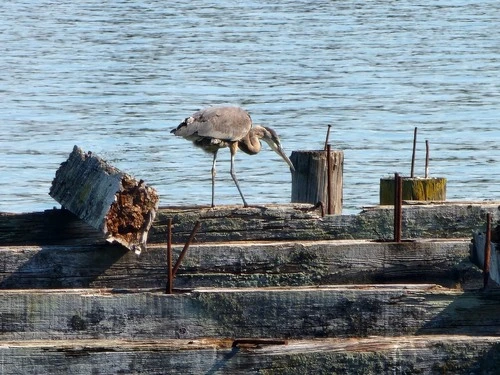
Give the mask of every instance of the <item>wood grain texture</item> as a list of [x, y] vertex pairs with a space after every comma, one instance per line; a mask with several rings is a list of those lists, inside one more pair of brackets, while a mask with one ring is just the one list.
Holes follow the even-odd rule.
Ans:
[[500, 335], [500, 292], [494, 291], [486, 293], [468, 292], [422, 284], [407, 285], [374, 285], [280, 288], [196, 289], [186, 293], [167, 295], [163, 291], [86, 289], [66, 290], [4, 290], [0, 291], [0, 333], [3, 340], [26, 339], [103, 339], [107, 338], [128, 339], [160, 339], [214, 337], [299, 338], [393, 336], [416, 334], [451, 334]]
[[289, 340], [288, 345], [273, 345], [240, 349], [231, 347], [231, 340], [206, 339], [186, 340], [125, 340], [119, 339], [97, 340], [13, 341], [0, 343], [0, 367], [3, 375], [24, 374], [84, 375], [91, 374], [129, 374], [136, 373], [159, 374], [244, 374], [250, 373], [291, 375], [316, 374], [445, 374], [495, 374], [500, 364], [500, 338], [491, 336], [477, 337], [450, 335], [446, 336], [418, 336], [355, 338], [344, 339], [338, 338], [307, 340]]
[[71, 212], [91, 226], [106, 233], [105, 218], [111, 205], [115, 200], [115, 194], [121, 190], [121, 183], [124, 173], [110, 165], [102, 159], [91, 153], [84, 153], [79, 147], [75, 146], [66, 161], [62, 163], [56, 173], [50, 189], [49, 195]]
[[[441, 205], [406, 205], [403, 214], [403, 237], [417, 239], [399, 244], [382, 241], [392, 237], [392, 209], [387, 207], [368, 208], [357, 215], [335, 215], [324, 217], [310, 205], [280, 205], [243, 208], [239, 206], [162, 208], [153, 225], [149, 249], [139, 257], [122, 247], [103, 244], [100, 233], [65, 210], [25, 214], [0, 214], [0, 285], [4, 288], [42, 288], [40, 289], [0, 289], [0, 370], [1, 374], [28, 373], [76, 374], [99, 373], [189, 373], [220, 374], [268, 373], [277, 374], [338, 373], [360, 374], [381, 373], [495, 373], [500, 361], [500, 290], [463, 290], [436, 285], [462, 286], [472, 271], [474, 280], [483, 278], [468, 260], [471, 234], [483, 228], [485, 213], [491, 213], [494, 221], [499, 219], [498, 203], [456, 203]], [[174, 223], [175, 259], [198, 219], [202, 225], [179, 271], [175, 294], [164, 294], [166, 269], [165, 255], [166, 227], [170, 217]], [[258, 345], [233, 348], [231, 344], [236, 338], [286, 340], [288, 345]]]
[[[477, 287], [482, 279], [477, 269], [469, 260], [471, 241], [467, 239], [447, 240], [422, 240], [413, 242], [391, 243], [360, 240], [312, 241], [284, 241], [274, 242], [262, 241], [222, 243], [196, 243], [192, 244], [177, 274], [174, 285], [178, 288], [188, 288], [217, 286], [230, 287], [297, 285], [307, 285], [417, 282], [425, 278], [426, 282], [438, 283], [447, 287], [461, 286], [467, 288]], [[74, 287], [119, 288], [162, 288], [167, 281], [166, 244], [153, 244], [139, 257], [118, 246], [77, 246], [50, 245], [44, 246], [0, 246], [0, 288], [69, 288]], [[173, 246], [174, 260], [178, 258], [182, 245]]]
[[[393, 238], [393, 208], [388, 206], [379, 206], [367, 208], [358, 214], [348, 215], [330, 215], [322, 218], [320, 210], [308, 204], [292, 204], [288, 205], [269, 205], [244, 208], [240, 206], [222, 206], [212, 209], [208, 207], [163, 207], [158, 210], [155, 220], [148, 236], [148, 243], [165, 243], [167, 235], [168, 219], [173, 218], [173, 243], [185, 243], [197, 221], [201, 219], [202, 225], [196, 236], [196, 242], [252, 241], [265, 240], [317, 240], [366, 239], [385, 240]], [[482, 229], [486, 213], [491, 212], [494, 220], [500, 219], [499, 202], [446, 202], [446, 204], [423, 204], [405, 205], [403, 209], [403, 239], [432, 238], [470, 238], [473, 233]], [[99, 243], [99, 234], [88, 225], [66, 211], [55, 209], [37, 213], [18, 214], [0, 213], [0, 244], [11, 245], [21, 244], [25, 245], [64, 244], [74, 243], [85, 244]]]
[[109, 164], [104, 160], [90, 152], [84, 153], [79, 147], [75, 146], [67, 161], [63, 162], [57, 171], [50, 190], [49, 194], [64, 207], [90, 226], [100, 231], [108, 241], [118, 243], [132, 250], [141, 251], [146, 247], [147, 234], [153, 222], [159, 202], [159, 197], [154, 189], [145, 185], [143, 181], [139, 181]]
[[[298, 203], [308, 203], [315, 204], [322, 201], [326, 213], [330, 212], [334, 214], [339, 214], [342, 212], [343, 198], [343, 170], [344, 156], [343, 151], [331, 151], [329, 156], [327, 151], [293, 151], [290, 158], [296, 170], [292, 173], [292, 194], [291, 201]], [[331, 179], [331, 185], [328, 191], [328, 178], [329, 174]], [[328, 162], [328, 156], [331, 158]], [[330, 201], [327, 200], [330, 195]]]

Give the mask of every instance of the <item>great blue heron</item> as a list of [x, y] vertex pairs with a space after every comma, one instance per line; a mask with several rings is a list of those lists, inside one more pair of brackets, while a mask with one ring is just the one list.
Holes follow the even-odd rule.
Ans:
[[216, 164], [217, 153], [220, 148], [229, 147], [231, 156], [230, 174], [241, 196], [244, 206], [248, 207], [235, 174], [234, 161], [237, 148], [250, 155], [257, 154], [261, 149], [260, 140], [264, 140], [276, 153], [282, 157], [293, 171], [294, 167], [282, 148], [279, 137], [273, 129], [256, 125], [252, 126], [252, 121], [249, 114], [240, 107], [232, 106], [215, 106], [200, 110], [184, 120], [177, 128], [171, 130], [171, 133], [192, 141], [194, 145], [201, 148], [205, 151], [213, 154], [212, 175], [212, 207], [214, 207]]

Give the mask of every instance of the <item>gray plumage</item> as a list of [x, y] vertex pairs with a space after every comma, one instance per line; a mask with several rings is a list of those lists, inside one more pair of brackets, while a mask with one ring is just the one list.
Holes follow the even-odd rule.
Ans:
[[181, 136], [188, 140], [192, 141], [194, 145], [201, 148], [205, 151], [213, 154], [212, 177], [212, 207], [214, 206], [216, 163], [217, 152], [220, 148], [229, 147], [231, 154], [231, 164], [230, 173], [246, 208], [248, 206], [240, 188], [234, 169], [234, 158], [238, 148], [244, 152], [251, 155], [258, 153], [261, 148], [260, 140], [264, 140], [276, 152], [285, 160], [293, 171], [293, 165], [283, 150], [277, 133], [271, 128], [256, 125], [252, 126], [252, 121], [249, 114], [240, 107], [224, 106], [204, 108], [187, 118], [176, 128], [170, 131], [177, 136]]

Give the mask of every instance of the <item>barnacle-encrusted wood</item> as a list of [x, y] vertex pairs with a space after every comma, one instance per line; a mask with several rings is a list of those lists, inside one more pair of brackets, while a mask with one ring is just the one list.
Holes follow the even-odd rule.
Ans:
[[93, 227], [103, 232], [107, 241], [112, 242], [117, 242], [130, 249], [139, 252], [146, 248], [147, 235], [156, 214], [159, 198], [156, 192], [152, 187], [148, 187], [142, 180], [138, 181], [129, 175], [110, 165], [104, 160], [90, 152], [84, 153], [79, 147], [75, 146], [67, 161], [63, 162], [57, 171], [50, 190], [49, 194], [65, 208]]

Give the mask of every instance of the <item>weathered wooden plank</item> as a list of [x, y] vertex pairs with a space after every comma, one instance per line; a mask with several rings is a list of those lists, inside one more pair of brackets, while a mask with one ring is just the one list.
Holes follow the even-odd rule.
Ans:
[[40, 212], [26, 213], [21, 214], [7, 213], [0, 213], [0, 243], [2, 246], [9, 245], [21, 245], [40, 244], [44, 245], [59, 244], [96, 244], [103, 243], [103, 236], [101, 232], [81, 220], [69, 211], [64, 209], [55, 209]]
[[[388, 206], [380, 206], [367, 209], [356, 215], [332, 215], [322, 218], [320, 210], [308, 205], [271, 205], [244, 208], [240, 206], [221, 206], [213, 209], [206, 207], [164, 207], [159, 210], [148, 237], [148, 243], [165, 243], [168, 219], [172, 217], [174, 224], [174, 243], [183, 243], [187, 240], [196, 221], [201, 219], [202, 225], [196, 236], [196, 242], [250, 241], [263, 240], [320, 240], [343, 239], [370, 239], [385, 240], [393, 238], [393, 208]], [[487, 213], [492, 213], [494, 220], [500, 220], [499, 202], [477, 203], [450, 203], [445, 204], [421, 205], [405, 205], [403, 211], [403, 239], [430, 238], [467, 238], [481, 230]], [[0, 214], [0, 244], [55, 244], [66, 243], [73, 238], [81, 243], [96, 244], [96, 232], [89, 229], [89, 226], [76, 219], [72, 220], [66, 211], [59, 210], [50, 210], [42, 213], [26, 214]], [[62, 223], [61, 231], [55, 230]]]
[[49, 194], [65, 208], [94, 228], [102, 232], [106, 240], [118, 243], [132, 250], [139, 252], [145, 248], [149, 229], [153, 222], [158, 207], [159, 197], [153, 188], [110, 165], [104, 160], [90, 152], [84, 153], [79, 147], [75, 146], [67, 161], [63, 162], [57, 171], [50, 190]]
[[487, 293], [465, 292], [428, 285], [365, 285], [361, 286], [335, 286], [288, 288], [197, 289], [187, 293], [169, 295], [156, 291], [96, 290], [0, 290], [0, 335], [3, 340], [44, 339], [84, 339], [93, 338], [140, 339], [193, 338], [206, 337], [222, 338], [229, 337], [287, 338], [394, 336], [414, 334], [451, 334], [500, 335], [500, 291], [492, 291]]
[[[480, 287], [482, 281], [480, 273], [469, 261], [471, 243], [469, 239], [447, 241], [429, 240], [397, 243], [375, 242], [363, 240], [251, 242], [214, 243], [192, 244], [178, 272], [174, 285], [179, 288], [212, 287], [229, 287], [374, 283], [394, 283], [426, 281], [452, 287], [459, 285], [468, 289]], [[69, 288], [73, 287], [124, 288], [160, 288], [164, 286], [167, 278], [165, 244], [149, 245], [148, 251], [138, 257], [118, 246], [48, 246], [0, 247], [0, 288]], [[179, 245], [173, 247], [175, 261], [182, 249]]]
[[[166, 236], [167, 218], [172, 218], [174, 222], [174, 241], [185, 242], [196, 220], [202, 220], [202, 225], [196, 237], [198, 241], [206, 242], [215, 241], [260, 240], [299, 240], [358, 239], [380, 239], [384, 240], [393, 238], [393, 207], [381, 206], [368, 209], [356, 215], [332, 215], [321, 218], [319, 210], [311, 211], [301, 207], [295, 208], [288, 206], [268, 206], [264, 207], [252, 207], [244, 209], [236, 207], [216, 210], [197, 208], [187, 210], [180, 208], [163, 208], [158, 215], [158, 219], [153, 226], [150, 237], [152, 242], [157, 242]], [[479, 204], [465, 203], [463, 204], [425, 205], [412, 205], [403, 207], [403, 239], [420, 238], [458, 238], [471, 237], [473, 232], [480, 228], [487, 211], [499, 218], [498, 203]]]
[[267, 374], [368, 374], [376, 373], [399, 374], [441, 374], [445, 373], [464, 374], [494, 374], [500, 365], [500, 337], [451, 336], [428, 336], [385, 338], [381, 337], [341, 339], [336, 338], [305, 341], [290, 340], [287, 345], [276, 345], [240, 349], [231, 347], [231, 340], [204, 339], [190, 340], [88, 340], [66, 341], [26, 341], [0, 342], [0, 367], [3, 375], [23, 374], [45, 374], [64, 375], [70, 373], [74, 375], [132, 373], [165, 374], [238, 374], [258, 373]]

